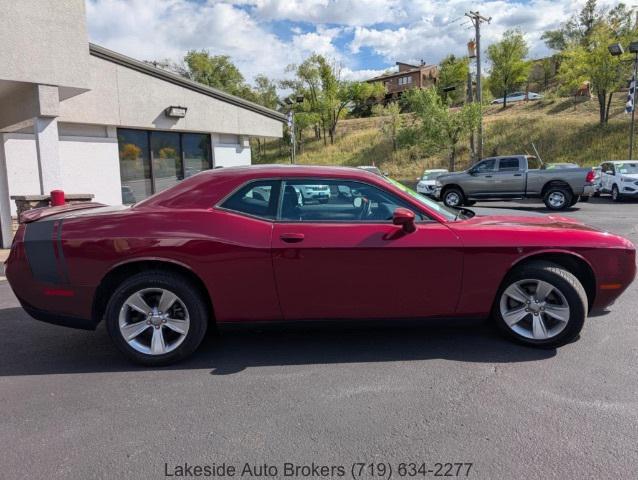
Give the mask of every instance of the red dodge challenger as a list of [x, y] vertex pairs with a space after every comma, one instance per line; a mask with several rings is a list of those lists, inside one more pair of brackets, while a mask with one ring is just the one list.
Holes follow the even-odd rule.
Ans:
[[102, 319], [117, 347], [131, 359], [150, 366], [170, 363], [194, 353], [211, 324], [327, 319], [397, 319], [438, 317], [491, 318], [510, 338], [529, 345], [557, 347], [576, 338], [589, 312], [609, 306], [631, 284], [636, 272], [635, 248], [629, 240], [563, 217], [502, 211], [500, 216], [480, 209], [450, 210], [386, 178], [358, 169], [291, 166], [253, 166], [219, 169], [200, 173], [131, 207], [110, 207], [98, 204], [79, 204], [33, 210], [24, 214], [7, 262], [6, 276], [25, 310], [36, 319], [75, 328], [94, 329]]

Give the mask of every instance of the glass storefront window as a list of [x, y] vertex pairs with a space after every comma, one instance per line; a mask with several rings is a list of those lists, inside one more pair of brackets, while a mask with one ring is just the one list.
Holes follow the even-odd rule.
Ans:
[[127, 204], [132, 204], [142, 200], [154, 193], [159, 192], [174, 185], [183, 179], [204, 170], [212, 168], [210, 141], [210, 135], [204, 134], [135, 130], [131, 129], [118, 129], [118, 136], [122, 190], [122, 203]]
[[185, 179], [204, 170], [211, 168], [210, 155], [210, 136], [203, 134], [182, 134], [182, 140], [184, 167], [184, 171]]
[[180, 142], [180, 134], [171, 132], [151, 132], [151, 148], [153, 164], [152, 167], [152, 172], [154, 179], [154, 192], [159, 192], [176, 184], [178, 181], [184, 179], [183, 175]]
[[148, 132], [139, 130], [126, 130], [120, 129], [118, 132], [122, 201], [125, 204], [131, 204], [142, 200], [152, 194], [152, 186], [150, 170], [150, 159], [148, 147]]

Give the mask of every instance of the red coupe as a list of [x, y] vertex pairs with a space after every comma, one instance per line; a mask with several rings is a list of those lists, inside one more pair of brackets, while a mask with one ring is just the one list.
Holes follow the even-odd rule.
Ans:
[[24, 213], [7, 262], [6, 276], [25, 310], [36, 319], [77, 328], [94, 329], [103, 319], [110, 335], [124, 355], [147, 365], [167, 364], [194, 353], [210, 324], [327, 319], [396, 319], [438, 317], [492, 318], [509, 337], [525, 344], [556, 347], [577, 337], [589, 312], [609, 306], [631, 283], [636, 273], [635, 247], [628, 240], [567, 218], [517, 212], [494, 215], [479, 210], [450, 210], [384, 177], [358, 169], [291, 166], [250, 166], [204, 171], [131, 207], [110, 207], [98, 204], [78, 204], [34, 210]]

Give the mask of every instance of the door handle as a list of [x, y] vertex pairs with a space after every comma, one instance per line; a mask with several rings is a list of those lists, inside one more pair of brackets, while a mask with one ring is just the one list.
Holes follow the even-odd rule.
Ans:
[[520, 174], [514, 174], [514, 176], [519, 177], [523, 175], [519, 173]]
[[485, 178], [492, 178], [492, 175], [486, 175]]
[[303, 241], [305, 237], [303, 233], [283, 233], [280, 235], [280, 239], [285, 242], [290, 243], [297, 243]]

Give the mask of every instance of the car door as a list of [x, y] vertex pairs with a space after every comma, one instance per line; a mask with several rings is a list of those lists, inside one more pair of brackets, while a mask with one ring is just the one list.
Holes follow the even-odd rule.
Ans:
[[496, 170], [493, 175], [494, 180], [492, 190], [496, 196], [509, 197], [515, 197], [523, 195], [525, 189], [524, 162], [518, 157], [513, 157], [509, 158], [502, 158], [498, 159]]
[[[293, 190], [300, 185], [318, 181], [314, 179], [285, 180], [278, 220], [274, 226], [272, 241], [272, 257], [276, 284], [284, 319], [403, 318], [452, 315], [459, 296], [462, 268], [462, 254], [460, 240], [452, 230], [420, 213], [418, 208], [389, 191], [370, 184], [346, 180], [322, 180], [330, 185], [332, 191], [351, 193], [331, 196], [329, 202], [315, 205], [300, 205]], [[391, 223], [392, 214], [398, 206], [409, 208], [417, 214], [416, 232], [408, 233]]]
[[481, 197], [490, 196], [493, 188], [494, 180], [494, 175], [496, 160], [494, 159], [485, 159], [472, 167], [469, 171], [469, 175], [464, 180], [462, 184], [463, 189], [466, 195], [474, 197]]

